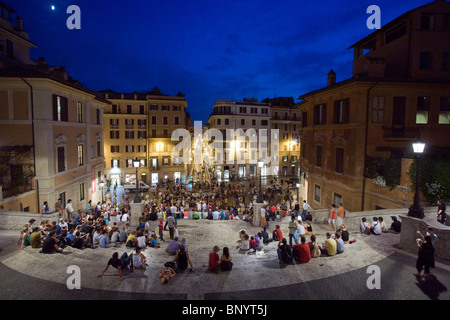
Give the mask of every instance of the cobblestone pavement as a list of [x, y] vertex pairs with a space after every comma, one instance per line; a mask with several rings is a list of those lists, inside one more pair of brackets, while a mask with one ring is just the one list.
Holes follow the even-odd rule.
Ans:
[[[239, 230], [245, 228], [251, 235], [260, 230], [243, 221], [180, 220], [179, 225], [180, 239], [185, 237], [189, 245], [189, 252], [195, 268], [194, 272], [187, 271], [178, 275], [166, 285], [160, 285], [158, 274], [164, 263], [174, 258], [164, 250], [167, 242], [158, 249], [148, 248], [144, 250], [150, 265], [145, 271], [139, 270], [126, 274], [124, 282], [119, 281], [117, 272], [111, 267], [102, 278], [97, 278], [113, 252], [132, 252], [123, 245], [115, 247], [78, 250], [66, 247], [63, 254], [44, 255], [31, 248], [20, 250], [14, 245], [18, 238], [18, 233], [4, 231], [0, 236], [0, 299], [96, 299], [207, 300], [322, 300], [326, 299], [363, 300], [428, 300], [433, 299], [450, 300], [450, 265], [437, 262], [431, 278], [426, 280], [414, 278], [416, 257], [395, 248], [400, 238], [395, 234], [383, 234], [379, 236], [364, 236], [351, 231], [350, 238], [357, 239], [355, 243], [346, 245], [344, 253], [336, 256], [315, 258], [305, 264], [280, 264], [277, 259], [276, 244], [272, 242], [262, 251], [255, 254], [239, 254], [236, 248]], [[214, 245], [230, 247], [234, 263], [232, 272], [212, 273], [207, 269], [208, 255]], [[81, 268], [81, 290], [68, 290], [66, 283], [69, 275], [67, 268], [73, 264]], [[375, 265], [380, 271], [380, 289], [369, 289], [367, 283], [372, 274], [367, 268]], [[323, 224], [312, 224], [320, 244], [325, 240], [327, 226]], [[287, 221], [279, 222], [284, 235], [287, 236]], [[276, 224], [271, 222], [270, 231]]]

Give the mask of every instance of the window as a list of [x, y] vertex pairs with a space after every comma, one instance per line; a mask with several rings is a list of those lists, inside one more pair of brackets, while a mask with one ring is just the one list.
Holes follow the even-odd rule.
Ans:
[[65, 171], [65, 147], [57, 147], [57, 160], [58, 172], [62, 172]]
[[80, 201], [83, 201], [85, 198], [85, 187], [84, 183], [81, 183], [79, 189]]
[[221, 119], [217, 119], [217, 125], [221, 125]]
[[120, 150], [120, 146], [116, 145], [116, 146], [113, 145], [109, 148], [111, 149], [111, 153], [117, 153], [121, 152], [118, 150]]
[[334, 122], [335, 124], [339, 124], [348, 123], [349, 103], [349, 99], [345, 99], [343, 100], [339, 100], [335, 101], [334, 108]]
[[157, 123], [157, 119], [156, 116], [152, 116], [152, 124], [156, 124]]
[[126, 128], [133, 128], [134, 124], [134, 119], [125, 119], [125, 124]]
[[169, 106], [165, 105], [163, 105], [162, 108], [163, 111], [169, 111]]
[[145, 115], [145, 109], [144, 105], [140, 105], [139, 108], [139, 113], [143, 115], [144, 113]]
[[175, 125], [179, 125], [179, 117], [175, 117], [174, 120]]
[[421, 96], [417, 98], [417, 105], [416, 120], [416, 124], [427, 124], [428, 122], [429, 106], [430, 98], [425, 96]]
[[111, 167], [114, 168], [119, 168], [120, 166], [120, 160], [118, 159], [112, 159], [111, 162]]
[[229, 119], [225, 119], [225, 125], [229, 125]]
[[68, 102], [67, 98], [61, 96], [53, 95], [53, 120], [56, 121], [68, 121]]
[[283, 162], [287, 162], [288, 160], [288, 156], [283, 156], [282, 159]]
[[165, 166], [169, 166], [170, 164], [170, 157], [163, 157], [163, 161], [162, 165]]
[[146, 136], [146, 131], [143, 131], [139, 130], [138, 133], [138, 139], [144, 139], [148, 138]]
[[450, 52], [444, 52], [443, 55], [442, 70], [445, 71], [450, 71]]
[[336, 155], [335, 168], [335, 172], [339, 173], [343, 173], [344, 161], [344, 149], [342, 148], [336, 148]]
[[80, 166], [84, 165], [84, 148], [82, 144], [79, 144], [77, 147], [77, 160], [78, 166]]
[[322, 167], [322, 146], [316, 146], [316, 151], [315, 166], [320, 167]]
[[320, 104], [314, 106], [314, 124], [317, 125], [321, 125], [326, 123], [326, 104]]
[[256, 126], [256, 120], [252, 119], [252, 126]]
[[262, 126], [267, 126], [268, 124], [268, 120], [262, 120], [261, 123]]
[[172, 106], [173, 111], [180, 111], [180, 107], [178, 106]]
[[132, 114], [132, 106], [131, 105], [127, 105], [127, 114]]
[[321, 193], [321, 187], [319, 185], [315, 185], [314, 188], [314, 199], [315, 201], [320, 203]]
[[126, 151], [127, 153], [131, 153], [134, 152], [134, 145], [126, 145]]
[[138, 152], [146, 152], [146, 145], [138, 145]]
[[430, 52], [421, 52], [420, 55], [420, 70], [432, 70], [432, 53]]
[[83, 121], [83, 110], [82, 106], [83, 108], [82, 102], [78, 102], [76, 103], [77, 105], [77, 121], [78, 123], [82, 123]]
[[119, 131], [113, 130], [111, 130], [110, 133], [110, 139], [119, 139]]
[[245, 126], [245, 119], [241, 119], [241, 125], [244, 126]]
[[259, 109], [255, 108], [251, 108], [251, 114], [257, 114], [258, 113], [257, 110]]
[[141, 128], [146, 128], [146, 120], [144, 119], [138, 119], [138, 127]]
[[14, 43], [11, 41], [7, 39], [5, 39], [5, 52], [7, 56], [14, 57]]
[[152, 111], [157, 111], [158, 110], [158, 106], [156, 105], [151, 105], [150, 108]]
[[166, 129], [163, 130], [163, 135], [164, 137], [168, 137], [168, 130]]
[[421, 30], [424, 31], [432, 31], [434, 28], [434, 18], [432, 15], [422, 14], [421, 17]]
[[448, 32], [450, 32], [450, 15], [448, 14], [444, 14], [443, 19], [443, 31]]
[[96, 141], [97, 153], [97, 155], [99, 158], [102, 154], [101, 141]]
[[247, 113], [247, 108], [245, 107], [240, 107], [240, 113], [245, 113], [243, 114]]
[[169, 117], [165, 116], [163, 118], [163, 124], [167, 125], [168, 123], [168, 118]]
[[263, 108], [262, 110], [261, 108], [261, 113], [264, 114], [268, 114], [268, 109], [267, 108]]
[[125, 131], [125, 138], [128, 139], [134, 139], [134, 131]]
[[156, 129], [152, 129], [152, 137], [156, 137], [157, 133], [156, 135]]
[[450, 124], [450, 97], [441, 97], [440, 100], [439, 119], [439, 124]]
[[119, 119], [110, 119], [110, 127], [116, 129], [118, 128], [119, 124]]
[[127, 159], [126, 166], [127, 168], [131, 168], [135, 167], [133, 165], [133, 159]]
[[118, 109], [117, 105], [114, 105], [113, 103], [112, 108], [112, 112], [113, 114], [117, 114], [118, 113]]
[[96, 109], [96, 124], [99, 125], [101, 124], [100, 120], [101, 118], [100, 113], [100, 109]]
[[384, 121], [384, 97], [380, 96], [375, 96], [374, 98], [373, 96], [372, 115], [372, 123], [383, 123]]

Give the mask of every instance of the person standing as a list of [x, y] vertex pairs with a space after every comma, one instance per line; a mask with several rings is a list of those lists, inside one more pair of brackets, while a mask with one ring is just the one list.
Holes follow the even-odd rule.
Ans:
[[330, 230], [335, 231], [336, 231], [336, 205], [334, 204], [330, 205], [332, 206], [330, 213], [330, 215], [328, 221], [329, 226]]
[[421, 277], [421, 272], [424, 268], [424, 276], [425, 278], [429, 277], [430, 271], [430, 267], [431, 269], [434, 259], [434, 248], [432, 242], [431, 236], [425, 236], [425, 242], [418, 238], [417, 242], [419, 247], [418, 257], [416, 263], [417, 273], [413, 273], [417, 277]]
[[437, 220], [439, 222], [442, 224], [445, 224], [446, 220], [446, 207], [445, 203], [443, 199], [442, 199], [438, 201], [438, 205]]
[[170, 239], [173, 240], [174, 238], [175, 224], [175, 220], [172, 214], [173, 213], [169, 213], [169, 215], [166, 220], [169, 231]]
[[73, 204], [72, 206], [72, 201], [73, 200], [69, 199], [67, 204], [65, 208], [66, 214], [67, 212], [67, 217], [64, 217], [70, 220], [71, 218], [72, 220], [72, 215], [74, 211]]
[[296, 220], [295, 214], [291, 216], [291, 220], [289, 223], [289, 244], [292, 248], [292, 239], [294, 238], [295, 243], [298, 244], [298, 238], [295, 237], [295, 233], [298, 232], [298, 223]]
[[308, 211], [310, 211], [312, 209], [308, 203], [307, 203], [305, 199], [303, 202], [303, 208], [301, 216], [302, 216], [302, 221], [306, 221], [307, 219], [307, 215]]
[[262, 227], [266, 226], [266, 211], [265, 207], [261, 207], [260, 211], [261, 217], [261, 227]]
[[339, 227], [344, 223], [345, 213], [345, 209], [342, 203], [340, 203], [337, 212], [337, 227]]

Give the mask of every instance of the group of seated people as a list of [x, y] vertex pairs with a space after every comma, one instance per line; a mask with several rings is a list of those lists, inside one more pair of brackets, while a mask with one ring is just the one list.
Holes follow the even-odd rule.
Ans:
[[371, 235], [371, 234], [376, 235], [380, 235], [383, 233], [401, 233], [401, 223], [396, 216], [391, 216], [392, 222], [390, 227], [388, 229], [384, 221], [383, 217], [373, 217], [373, 221], [371, 225], [364, 216], [362, 219], [360, 225], [360, 231], [362, 234]]
[[291, 247], [285, 237], [279, 242], [277, 250], [279, 261], [285, 263], [292, 263], [294, 260], [299, 263], [308, 263], [312, 258], [316, 258], [322, 256], [333, 256], [337, 254], [342, 254], [344, 251], [344, 243], [342, 231], [334, 233], [327, 232], [325, 241], [320, 247], [315, 234], [310, 235], [310, 241], [306, 242], [306, 236], [300, 236], [300, 243], [296, 244]]

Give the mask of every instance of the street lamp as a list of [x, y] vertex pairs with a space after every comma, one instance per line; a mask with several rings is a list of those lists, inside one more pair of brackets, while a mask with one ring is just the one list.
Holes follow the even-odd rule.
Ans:
[[423, 209], [420, 205], [419, 186], [419, 162], [420, 156], [423, 152], [425, 147], [425, 143], [419, 140], [416, 140], [412, 145], [415, 156], [416, 166], [416, 171], [415, 192], [413, 205], [409, 208], [408, 216], [417, 218], [422, 219], [424, 218], [424, 214]]
[[137, 159], [133, 160], [133, 165], [136, 169], [136, 194], [134, 199], [134, 203], [140, 203], [141, 201], [140, 196], [139, 198], [139, 193], [138, 176], [138, 169], [140, 166], [140, 160]]
[[258, 161], [258, 166], [260, 169], [260, 176], [259, 183], [260, 181], [259, 191], [257, 199], [257, 203], [263, 203], [262, 187], [262, 169], [264, 164], [265, 163], [261, 160]]

